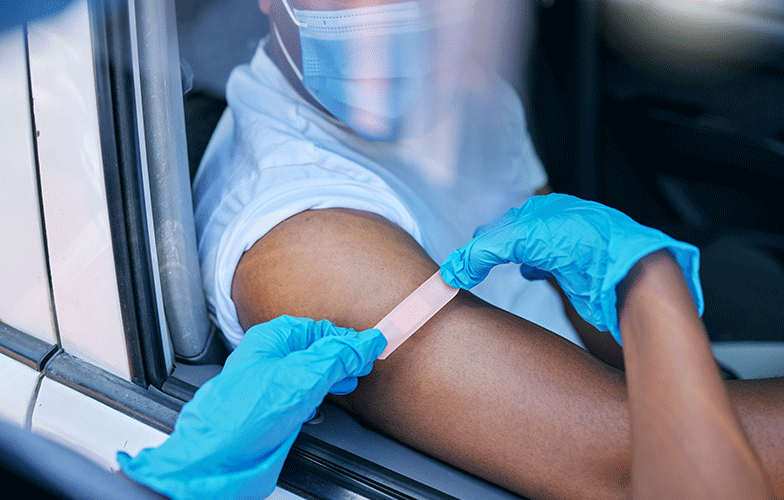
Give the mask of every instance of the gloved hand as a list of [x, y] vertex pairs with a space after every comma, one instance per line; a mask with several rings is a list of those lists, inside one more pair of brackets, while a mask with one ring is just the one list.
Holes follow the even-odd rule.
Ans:
[[284, 316], [250, 328], [238, 346], [228, 358], [221, 373], [203, 385], [190, 402], [183, 406], [170, 437], [160, 447], [145, 449], [133, 458], [120, 451], [116, 458], [127, 476], [175, 499], [229, 499], [246, 497], [263, 498], [273, 491], [285, 459], [303, 423], [311, 418], [327, 393], [347, 394], [357, 386], [357, 377], [369, 374], [374, 361], [386, 347], [386, 340], [379, 330], [356, 331], [337, 327], [326, 320], [318, 321]]
[[529, 280], [555, 278], [581, 317], [602, 331], [610, 331], [614, 338], [621, 344], [617, 307], [616, 286], [639, 259], [656, 250], [668, 248], [679, 264], [701, 316], [704, 304], [699, 276], [699, 250], [692, 245], [675, 240], [659, 231], [639, 224], [621, 212], [597, 203], [562, 194], [531, 197], [521, 208], [509, 210], [499, 221], [479, 229], [471, 241], [451, 253], [441, 267], [441, 276], [449, 286], [468, 289], [481, 282], [495, 265], [511, 262], [521, 264], [520, 273]]

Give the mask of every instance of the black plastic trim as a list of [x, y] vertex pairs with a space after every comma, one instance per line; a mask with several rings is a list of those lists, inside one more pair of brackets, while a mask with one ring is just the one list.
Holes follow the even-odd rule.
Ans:
[[162, 386], [161, 389], [162, 392], [183, 401], [189, 401], [194, 395], [198, 388], [189, 383], [182, 380], [174, 376], [170, 376]]
[[0, 353], [10, 357], [36, 370], [40, 371], [48, 360], [59, 348], [57, 345], [50, 344], [46, 342], [16, 329], [0, 321]]
[[221, 338], [222, 334], [220, 330], [212, 323], [210, 325], [210, 331], [202, 351], [195, 356], [187, 357], [175, 353], [175, 360], [180, 361], [184, 364], [194, 365], [213, 364], [223, 364], [229, 352]]
[[80, 359], [61, 351], [54, 356], [46, 365], [44, 373], [49, 378], [101, 402], [106, 405], [166, 433], [171, 433], [183, 402], [168, 396], [154, 388], [144, 389], [135, 384], [125, 380]]
[[132, 67], [130, 25], [127, 1], [107, 2], [91, 0], [89, 4], [92, 27], [95, 64], [95, 75], [107, 200], [120, 301], [133, 383], [145, 387], [150, 384], [160, 389], [168, 375], [164, 357], [157, 307], [152, 287], [153, 279], [146, 216], [142, 199], [140, 157]]
[[575, 85], [577, 90], [576, 100], [577, 122], [577, 164], [580, 194], [585, 199], [596, 200], [600, 194], [597, 180], [596, 149], [598, 138], [598, 128], [600, 108], [598, 91], [599, 71], [598, 49], [599, 43], [599, 0], [584, 0], [575, 4], [576, 8], [578, 37], [576, 41], [577, 45]]
[[295, 442], [284, 465], [278, 484], [285, 489], [309, 499], [329, 498], [334, 500], [363, 498], [371, 500], [455, 500], [451, 496], [336, 447], [319, 439], [301, 433]]

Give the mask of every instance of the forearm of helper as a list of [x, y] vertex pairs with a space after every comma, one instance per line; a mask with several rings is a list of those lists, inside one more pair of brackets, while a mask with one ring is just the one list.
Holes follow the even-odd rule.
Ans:
[[712, 355], [707, 335], [677, 263], [668, 251], [658, 251], [641, 260], [619, 286], [619, 317], [624, 350], [631, 417], [632, 441], [632, 484], [633, 498], [773, 499], [768, 479], [752, 446], [744, 433]]

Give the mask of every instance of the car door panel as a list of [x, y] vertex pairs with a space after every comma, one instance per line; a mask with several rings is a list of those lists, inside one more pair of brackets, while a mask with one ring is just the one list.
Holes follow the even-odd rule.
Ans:
[[29, 410], [34, 400], [40, 374], [37, 370], [29, 367], [6, 355], [0, 354], [0, 378], [5, 386], [3, 390], [3, 403], [0, 407], [0, 419], [11, 422], [21, 427], [27, 427]]
[[95, 72], [87, 0], [75, 1], [57, 15], [30, 23], [28, 29], [31, 86], [43, 209], [52, 286], [60, 339], [64, 349], [125, 379], [131, 379], [120, 305], [103, 174], [95, 85]]
[[107, 405], [100, 401], [73, 389], [46, 376], [41, 383], [32, 415], [31, 426], [32, 431], [75, 450], [105, 469], [117, 470], [116, 454], [118, 450], [127, 451], [132, 457], [144, 448], [158, 446], [169, 435]]
[[2, 178], [0, 185], [0, 226], [3, 230], [4, 244], [0, 245], [0, 320], [52, 344], [57, 344], [41, 220], [33, 135], [24, 35], [21, 28], [0, 33], [0, 104], [0, 171]]

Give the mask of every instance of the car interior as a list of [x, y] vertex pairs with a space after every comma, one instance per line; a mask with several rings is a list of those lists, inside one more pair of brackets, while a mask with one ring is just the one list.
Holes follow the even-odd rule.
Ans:
[[[531, 135], [555, 191], [595, 200], [623, 211], [641, 223], [698, 246], [702, 255], [701, 276], [706, 305], [704, 319], [725, 378], [784, 377], [784, 216], [780, 199], [784, 183], [784, 7], [779, 0], [594, 0], [586, 1], [538, 0], [522, 4], [519, 42], [527, 55], [508, 78], [525, 102]], [[151, 151], [188, 166], [189, 175], [163, 175], [151, 161], [146, 167], [156, 182], [146, 187], [135, 171], [117, 170], [115, 206], [110, 188], [110, 210], [119, 214], [127, 235], [144, 234], [157, 242], [158, 269], [149, 269], [147, 250], [131, 236], [122, 242], [128, 249], [126, 273], [135, 298], [135, 324], [140, 332], [157, 331], [155, 311], [163, 309], [172, 344], [174, 371], [169, 374], [161, 354], [168, 346], [142, 333], [128, 341], [145, 375], [134, 381], [169, 409], [156, 425], [171, 430], [177, 409], [207, 380], [219, 372], [228, 352], [206, 311], [195, 252], [195, 236], [178, 228], [193, 226], [190, 185], [211, 134], [226, 106], [224, 88], [231, 69], [249, 60], [268, 31], [268, 22], [254, 1], [178, 0], [171, 2], [137, 2], [136, 23], [146, 42], [139, 45], [140, 73], [156, 76], [135, 85], [148, 88], [142, 99], [147, 129], [143, 142], [131, 129], [133, 104], [122, 100], [131, 84], [113, 68], [130, 53], [134, 38], [123, 35], [129, 13], [111, 2], [94, 17], [97, 45], [105, 47], [107, 67], [98, 66], [99, 89], [114, 95], [112, 140], [118, 144], [116, 163], [136, 166], [139, 140]], [[510, 499], [518, 496], [412, 449], [363, 425], [338, 407], [325, 402], [314, 419], [305, 425], [286, 462], [278, 485], [305, 498], [432, 499], [463, 498]], [[148, 229], [134, 200], [141, 189], [149, 189], [157, 227]], [[138, 402], [137, 415], [156, 413]], [[100, 89], [101, 74], [109, 87]], [[57, 377], [57, 365], [48, 370]]]
[[[757, 378], [784, 375], [784, 240], [779, 195], [784, 185], [784, 10], [775, 2], [764, 0], [745, 2], [661, 2], [608, 0], [603, 2], [532, 2], [522, 25], [533, 32], [521, 34], [519, 43], [530, 43], [525, 61], [509, 79], [526, 103], [530, 132], [556, 191], [595, 200], [624, 211], [637, 221], [699, 246], [702, 253], [701, 276], [707, 305], [704, 318], [725, 378]], [[177, 1], [176, 6], [180, 58], [190, 90], [184, 96], [184, 110], [191, 179], [225, 105], [224, 86], [232, 67], [248, 61], [269, 27], [254, 2]], [[345, 468], [355, 470], [361, 464], [403, 482], [411, 480], [435, 497], [442, 493], [461, 498], [510, 498], [509, 493], [434, 461], [363, 426], [341, 410], [326, 403], [315, 420], [305, 427], [291, 462], [316, 444]], [[178, 363], [174, 376], [185, 396], [214, 372], [222, 351], [205, 365]], [[297, 490], [289, 481], [297, 466], [287, 467], [280, 481]], [[682, 24], [694, 27], [692, 31], [672, 28]]]

